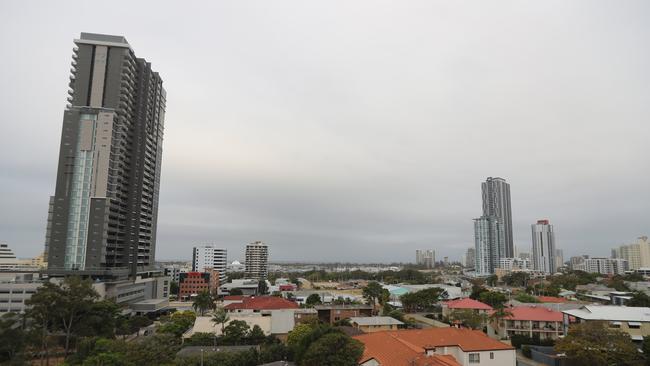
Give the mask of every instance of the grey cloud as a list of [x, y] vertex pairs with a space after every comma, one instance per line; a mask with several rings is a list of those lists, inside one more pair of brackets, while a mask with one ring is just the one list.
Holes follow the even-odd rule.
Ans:
[[52, 194], [73, 37], [84, 31], [123, 34], [140, 57], [146, 57], [161, 74], [168, 92], [157, 258], [189, 258], [191, 245], [208, 241], [229, 248], [232, 259], [240, 258], [244, 243], [262, 239], [271, 245], [272, 260], [409, 261], [417, 248], [432, 247], [442, 256], [457, 258], [473, 241], [472, 218], [480, 215], [480, 182], [489, 176], [503, 176], [512, 186], [515, 243], [524, 251], [530, 244], [530, 224], [539, 218], [549, 218], [556, 227], [558, 242], [567, 255], [582, 253], [607, 255], [610, 247], [649, 233], [648, 210], [650, 206], [650, 129], [646, 121], [650, 111], [650, 5], [644, 1], [555, 1], [535, 2], [499, 1], [321, 2], [281, 1], [219, 2], [32, 2], [6, 1], [0, 4], [0, 40], [3, 46], [0, 137], [0, 238], [18, 248], [20, 256], [31, 256], [42, 250], [48, 197]]

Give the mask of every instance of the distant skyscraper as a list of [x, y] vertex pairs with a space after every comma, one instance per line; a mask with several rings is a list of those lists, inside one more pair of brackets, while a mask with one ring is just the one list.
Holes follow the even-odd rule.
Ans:
[[132, 276], [150, 270], [154, 264], [159, 190], [166, 95], [160, 76], [151, 69], [151, 64], [136, 56], [124, 37], [86, 33], [82, 33], [73, 51], [68, 104], [64, 112], [62, 133], [55, 192], [50, 201], [46, 239], [46, 251], [48, 255], [48, 270], [52, 274], [76, 273], [103, 276]]
[[561, 249], [557, 249], [556, 247], [555, 258], [556, 266], [556, 270], [560, 269], [558, 268], [564, 267], [564, 263], [563, 250]]
[[475, 268], [476, 263], [475, 262], [475, 252], [476, 254], [475, 248], [468, 248], [465, 257], [465, 264], [464, 262], [465, 267], [470, 268]]
[[475, 270], [478, 275], [488, 275], [493, 274], [495, 270], [499, 265], [500, 259], [506, 257], [505, 246], [505, 236], [503, 223], [496, 216], [483, 216], [474, 220], [475, 244]]
[[212, 269], [219, 272], [219, 279], [221, 283], [225, 283], [227, 276], [226, 277], [228, 263], [227, 258], [227, 249], [218, 248], [211, 246], [201, 246], [199, 247], [194, 247], [193, 252], [192, 271], [200, 272], [204, 272], [208, 269]]
[[549, 224], [549, 220], [538, 220], [536, 224], [531, 224], [532, 236], [532, 255], [534, 270], [545, 273], [556, 273], [556, 250], [554, 233], [553, 229], [553, 225]]
[[486, 181], [482, 183], [482, 192], [483, 216], [495, 216], [501, 221], [504, 233], [505, 251], [505, 257], [515, 257], [514, 250], [512, 228], [511, 201], [510, 192], [510, 186], [504, 179], [496, 177], [489, 177]]
[[246, 246], [245, 263], [245, 272], [247, 278], [260, 279], [266, 278], [268, 273], [268, 257], [269, 251], [267, 245], [260, 241], [256, 241]]
[[427, 268], [434, 268], [435, 264], [435, 251], [433, 250], [418, 250], [420, 249], [416, 250], [416, 264], [419, 265], [424, 266]]
[[627, 260], [629, 265], [629, 269], [633, 270], [650, 267], [650, 243], [647, 236], [642, 236], [638, 238], [636, 243], [625, 245], [612, 249], [612, 258], [619, 258]]

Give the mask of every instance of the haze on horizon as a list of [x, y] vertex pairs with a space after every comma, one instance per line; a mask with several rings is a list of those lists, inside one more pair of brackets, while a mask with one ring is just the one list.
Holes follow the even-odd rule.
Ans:
[[514, 243], [523, 252], [530, 247], [530, 224], [547, 217], [555, 227], [558, 248], [564, 249], [565, 259], [576, 254], [609, 255], [610, 248], [650, 233], [650, 3], [646, 1], [419, 1], [397, 2], [371, 1], [251, 1], [187, 2], [3, 1], [0, 5], [0, 40], [3, 50], [0, 93], [0, 242], [7, 242], [20, 257], [34, 256], [43, 250], [49, 195], [53, 195], [63, 114], [74, 38], [85, 32], [125, 35], [138, 57], [146, 58], [161, 75], [168, 93], [156, 257], [160, 259], [190, 258], [193, 245], [211, 243], [229, 249], [229, 260], [242, 259], [245, 243], [260, 239], [270, 245], [271, 260], [388, 262], [413, 261], [415, 248], [435, 248], [437, 258], [458, 259], [473, 242], [473, 218], [481, 215], [480, 183], [488, 176], [501, 176], [511, 183]]

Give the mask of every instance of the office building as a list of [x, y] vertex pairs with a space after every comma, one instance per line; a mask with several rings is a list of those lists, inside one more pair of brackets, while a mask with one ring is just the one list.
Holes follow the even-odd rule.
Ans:
[[476, 274], [481, 276], [493, 274], [498, 267], [500, 259], [506, 257], [505, 242], [505, 235], [503, 223], [496, 216], [483, 216], [474, 220], [475, 246], [475, 266]]
[[228, 263], [227, 258], [227, 249], [218, 248], [210, 246], [193, 247], [192, 271], [199, 272], [203, 272], [209, 269], [218, 270], [221, 283], [226, 283], [227, 275], [226, 277]]
[[475, 248], [468, 248], [465, 257], [465, 264], [464, 262], [465, 267], [470, 268], [474, 268], [475, 266]]
[[647, 236], [642, 236], [637, 239], [637, 242], [630, 244], [621, 246], [612, 250], [612, 257], [617, 258], [624, 259], [628, 261], [630, 271], [631, 270], [636, 270], [642, 268], [650, 267], [650, 243]]
[[417, 251], [416, 249], [416, 264], [420, 266], [424, 266], [426, 268], [434, 268], [435, 264], [435, 251], [433, 250], [422, 250], [418, 249]]
[[498, 218], [503, 226], [505, 249], [505, 257], [514, 257], [514, 249], [512, 229], [511, 199], [510, 196], [510, 186], [504, 179], [496, 177], [495, 178], [489, 177], [486, 181], [482, 183], [482, 192], [483, 216], [489, 217], [494, 216]]
[[532, 238], [532, 257], [534, 270], [539, 272], [552, 274], [556, 272], [556, 251], [553, 227], [548, 220], [538, 220], [536, 224], [531, 224]]
[[268, 269], [268, 259], [269, 251], [267, 245], [260, 241], [256, 241], [246, 246], [245, 261], [245, 273], [247, 278], [258, 279], [263, 279], [267, 277]]
[[64, 115], [55, 192], [50, 201], [46, 239], [46, 251], [48, 255], [48, 272], [52, 275], [63, 275], [75, 273], [97, 277], [120, 277], [146, 273], [152, 269], [155, 256], [157, 219], [166, 95], [159, 75], [145, 59], [137, 58], [125, 37], [87, 33], [81, 33], [80, 39], [76, 39], [73, 51], [68, 102]]

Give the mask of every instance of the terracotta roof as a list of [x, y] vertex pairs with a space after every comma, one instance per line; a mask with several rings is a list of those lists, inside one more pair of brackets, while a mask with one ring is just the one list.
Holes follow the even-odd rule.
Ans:
[[482, 332], [468, 329], [451, 328], [433, 328], [375, 332], [353, 337], [364, 343], [365, 348], [362, 360], [368, 360], [374, 358], [382, 365], [407, 365], [407, 361], [412, 361], [416, 355], [424, 355], [424, 347], [441, 347], [445, 346], [458, 347], [465, 352], [499, 350], [515, 350], [512, 346], [490, 338]]
[[230, 295], [228, 296], [224, 296], [224, 300], [234, 301], [243, 300], [245, 296], [241, 295]]
[[492, 310], [493, 308], [486, 304], [476, 300], [469, 298], [462, 298], [464, 299], [451, 300], [444, 303], [449, 309], [466, 309], [487, 310]]
[[563, 321], [563, 316], [561, 312], [555, 311], [545, 307], [541, 306], [516, 306], [518, 307], [507, 308], [506, 310], [513, 314], [504, 318], [510, 320], [521, 320], [544, 321], [552, 321], [559, 322]]
[[373, 359], [383, 366], [452, 366], [461, 366], [452, 355], [439, 355], [425, 356], [425, 349], [402, 339], [390, 332], [376, 332], [353, 337], [364, 343], [365, 347], [360, 363]]
[[230, 310], [244, 309], [251, 310], [266, 310], [289, 309], [299, 308], [298, 304], [280, 297], [272, 296], [259, 296], [257, 297], [244, 297], [242, 303], [232, 303], [224, 307], [225, 309]]
[[568, 301], [566, 299], [561, 297], [545, 296], [538, 296], [537, 299], [542, 303], [564, 303]]

